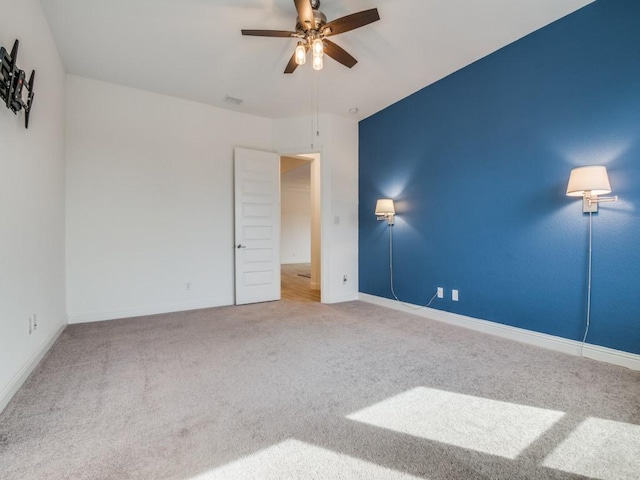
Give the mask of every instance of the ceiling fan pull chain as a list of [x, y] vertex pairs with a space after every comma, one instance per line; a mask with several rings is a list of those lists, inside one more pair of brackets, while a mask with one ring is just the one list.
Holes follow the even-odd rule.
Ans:
[[311, 80], [311, 93], [310, 97], [311, 99], [312, 107], [311, 111], [312, 113], [310, 121], [311, 125], [311, 148], [313, 151], [314, 147], [314, 118], [313, 114], [314, 106], [313, 92], [314, 86], [314, 76], [312, 71]]
[[318, 138], [320, 134], [319, 131], [319, 104], [320, 100], [319, 87], [320, 79], [319, 74], [316, 83], [316, 135]]

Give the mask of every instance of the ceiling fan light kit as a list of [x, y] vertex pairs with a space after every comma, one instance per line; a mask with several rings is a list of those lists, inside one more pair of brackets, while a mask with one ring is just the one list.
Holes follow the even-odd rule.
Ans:
[[314, 70], [321, 70], [323, 66], [323, 57], [325, 53], [330, 57], [349, 68], [353, 67], [358, 61], [342, 48], [326, 38], [331, 36], [350, 31], [379, 20], [380, 16], [376, 8], [352, 14], [327, 22], [326, 16], [319, 10], [320, 0], [293, 0], [298, 14], [295, 31], [267, 30], [242, 30], [242, 34], [248, 36], [280, 37], [287, 38], [298, 38], [299, 42], [283, 73], [288, 74], [293, 73], [298, 66], [306, 63], [306, 54], [308, 50], [312, 50], [312, 63]]
[[313, 50], [313, 55], [318, 56], [322, 56], [324, 51], [323, 43], [322, 42], [321, 38], [317, 37], [313, 40], [312, 46]]
[[303, 42], [299, 42], [296, 48], [295, 53], [296, 64], [298, 65], [302, 65], [306, 63], [306, 52], [307, 48]]
[[313, 61], [312, 63], [313, 69], [317, 71], [322, 70], [323, 66], [323, 56], [314, 54], [313, 57]]

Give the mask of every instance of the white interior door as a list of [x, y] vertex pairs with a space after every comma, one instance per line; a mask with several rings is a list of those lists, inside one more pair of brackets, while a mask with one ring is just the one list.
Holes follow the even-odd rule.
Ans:
[[236, 147], [234, 154], [235, 198], [235, 296], [237, 305], [275, 300], [279, 300], [281, 295], [280, 260], [280, 157], [275, 153], [256, 151]]

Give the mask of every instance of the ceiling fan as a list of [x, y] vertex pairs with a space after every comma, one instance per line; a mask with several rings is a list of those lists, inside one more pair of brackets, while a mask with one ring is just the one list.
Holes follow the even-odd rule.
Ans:
[[253, 36], [298, 38], [299, 42], [293, 55], [285, 68], [284, 73], [289, 74], [294, 72], [298, 65], [306, 63], [306, 55], [308, 51], [312, 51], [313, 66], [314, 70], [321, 70], [323, 66], [323, 53], [349, 68], [353, 67], [358, 61], [342, 48], [326, 38], [331, 36], [350, 31], [379, 20], [380, 17], [376, 8], [359, 12], [328, 22], [325, 15], [319, 9], [321, 0], [293, 0], [298, 14], [295, 31], [267, 30], [242, 30], [243, 35]]

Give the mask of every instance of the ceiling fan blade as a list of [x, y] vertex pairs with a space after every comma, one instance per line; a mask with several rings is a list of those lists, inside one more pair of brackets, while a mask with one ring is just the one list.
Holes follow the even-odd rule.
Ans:
[[296, 64], [295, 51], [288, 63], [284, 71], [285, 74], [290, 74], [294, 72], [298, 66], [297, 62]]
[[250, 30], [242, 29], [242, 35], [252, 36], [271, 37], [284, 37], [289, 38], [297, 35], [296, 32], [285, 31], [275, 30]]
[[315, 21], [311, 4], [310, 0], [294, 0], [300, 23], [305, 31], [307, 31], [315, 26]]
[[324, 53], [345, 66], [351, 69], [357, 62], [357, 60], [342, 48], [329, 40], [325, 39], [323, 40], [324, 48]]
[[380, 17], [377, 8], [366, 10], [339, 18], [330, 22], [323, 26], [323, 32], [325, 32], [325, 36], [331, 36], [346, 32], [380, 20]]

